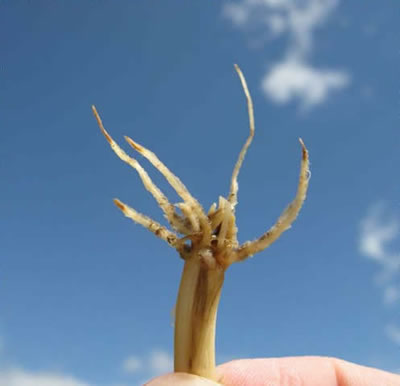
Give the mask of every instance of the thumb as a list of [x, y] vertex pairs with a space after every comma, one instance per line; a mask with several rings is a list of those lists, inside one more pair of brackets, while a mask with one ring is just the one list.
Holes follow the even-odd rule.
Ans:
[[222, 386], [218, 383], [199, 376], [183, 373], [170, 373], [165, 375], [155, 378], [144, 385], [145, 386]]

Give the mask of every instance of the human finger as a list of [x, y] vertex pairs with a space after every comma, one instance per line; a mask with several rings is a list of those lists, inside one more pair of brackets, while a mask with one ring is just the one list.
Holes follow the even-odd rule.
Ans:
[[189, 374], [181, 373], [171, 373], [155, 378], [144, 385], [146, 386], [221, 386], [220, 384], [212, 381], [205, 378]]
[[284, 386], [288, 385], [295, 386], [375, 386], [379, 385], [392, 386], [400, 386], [400, 376], [380, 370], [355, 364], [334, 358], [320, 357], [289, 357], [285, 358], [251, 359], [237, 360], [226, 363], [218, 367], [219, 380], [222, 384], [232, 386]]

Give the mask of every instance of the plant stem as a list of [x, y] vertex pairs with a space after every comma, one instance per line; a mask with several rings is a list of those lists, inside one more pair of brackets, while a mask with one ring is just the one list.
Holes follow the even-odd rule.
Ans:
[[212, 267], [208, 266], [204, 260], [195, 255], [185, 262], [178, 294], [176, 309], [174, 349], [174, 371], [195, 374], [210, 379], [216, 380], [215, 367], [215, 333], [217, 312], [225, 271], [222, 267], [216, 264]]

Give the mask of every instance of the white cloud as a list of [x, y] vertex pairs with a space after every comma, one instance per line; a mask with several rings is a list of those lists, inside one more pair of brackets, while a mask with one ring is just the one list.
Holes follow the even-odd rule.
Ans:
[[159, 349], [155, 349], [150, 352], [145, 356], [141, 357], [135, 356], [130, 356], [123, 361], [122, 366], [123, 370], [128, 374], [133, 374], [140, 373], [144, 377], [148, 379], [173, 371], [173, 359], [172, 355], [168, 352], [164, 350]]
[[135, 356], [130, 356], [123, 361], [122, 366], [124, 372], [131, 374], [135, 373], [142, 369], [143, 365], [142, 360]]
[[241, 28], [259, 26], [263, 29], [267, 29], [271, 36], [275, 38], [283, 34], [287, 34], [289, 41], [286, 51], [282, 59], [274, 64], [263, 77], [262, 88], [266, 95], [273, 101], [280, 104], [287, 103], [295, 99], [299, 100], [302, 106], [308, 108], [323, 102], [332, 91], [340, 89], [348, 85], [351, 77], [346, 72], [329, 69], [319, 69], [312, 66], [309, 62], [309, 56], [313, 48], [314, 34], [317, 27], [323, 24], [338, 4], [338, 0], [305, 0], [301, 1], [287, 0], [241, 0], [226, 3], [223, 10], [224, 16], [230, 19], [233, 24]]
[[0, 371], [0, 386], [89, 386], [89, 384], [67, 375], [62, 375], [45, 372], [39, 372], [35, 373], [19, 369], [10, 370]]
[[[385, 213], [385, 209], [383, 204], [378, 204], [371, 207], [360, 225], [361, 230], [359, 242], [359, 250], [361, 254], [375, 262], [381, 267], [382, 271], [378, 278], [378, 282], [383, 288], [383, 298], [384, 304], [392, 306], [398, 302], [400, 298], [400, 287], [398, 283], [400, 268], [400, 253], [392, 251], [389, 247], [389, 243], [395, 241], [399, 235], [399, 221], [393, 217], [389, 217]], [[386, 335], [395, 343], [400, 345], [400, 327], [390, 323], [385, 329]]]
[[[58, 373], [47, 371], [29, 371], [18, 367], [10, 368], [0, 368], [0, 386], [94, 386], [86, 382], [66, 374]], [[142, 378], [149, 379], [162, 374], [173, 371], [173, 358], [168, 352], [160, 349], [157, 349], [150, 352], [146, 356], [142, 358], [135, 356], [128, 356], [122, 363], [122, 369], [129, 375], [140, 373]], [[132, 383], [113, 383], [116, 386], [132, 385]]]
[[272, 33], [276, 36], [282, 34], [287, 28], [287, 24], [288, 26], [287, 20], [281, 15], [275, 14], [277, 15], [271, 15], [268, 20], [268, 23]]
[[391, 305], [396, 303], [400, 298], [400, 292], [399, 288], [393, 285], [390, 285], [384, 289], [384, 303], [387, 305]]
[[399, 345], [400, 345], [400, 327], [391, 324], [387, 326], [386, 327], [385, 331], [390, 340], [391, 340], [395, 343]]
[[370, 208], [366, 216], [361, 222], [361, 233], [359, 243], [359, 249], [362, 254], [369, 258], [374, 260], [381, 265], [386, 274], [385, 277], [388, 281], [393, 274], [397, 273], [400, 267], [400, 254], [390, 251], [387, 245], [399, 235], [399, 223], [397, 219], [393, 218], [384, 218], [384, 208], [381, 203]]
[[324, 101], [331, 90], [341, 88], [348, 84], [349, 79], [347, 74], [338, 71], [322, 70], [318, 70], [313, 68], [307, 64], [296, 60], [289, 59], [274, 66], [264, 77], [262, 81], [262, 89], [275, 103], [284, 104], [296, 98], [300, 100], [304, 108], [308, 108]]
[[238, 25], [239, 26], [244, 26], [248, 20], [249, 16], [249, 14], [248, 10], [244, 7], [240, 5], [234, 4], [229, 4], [224, 7], [224, 12], [225, 16], [230, 18], [234, 24]]
[[164, 373], [173, 371], [173, 357], [166, 352], [161, 350], [156, 350], [151, 353], [151, 354], [149, 362], [151, 370], [155, 373], [161, 374]]

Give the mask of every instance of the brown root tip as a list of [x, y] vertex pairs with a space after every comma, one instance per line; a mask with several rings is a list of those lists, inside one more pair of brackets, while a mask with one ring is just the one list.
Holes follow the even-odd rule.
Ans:
[[106, 130], [102, 127], [101, 126], [101, 130], [103, 134], [109, 143], [111, 144], [113, 140], [112, 139], [111, 137]]
[[299, 141], [302, 147], [302, 158], [305, 162], [308, 158], [308, 152], [302, 139], [300, 138], [299, 137]]
[[124, 137], [126, 141], [127, 141], [129, 145], [133, 147], [134, 149], [140, 153], [144, 152], [143, 151], [143, 150], [142, 146], [141, 146], [132, 140], [130, 137], [126, 136]]
[[113, 201], [116, 206], [122, 211], [124, 212], [125, 210], [125, 206], [120, 200], [116, 199], [113, 200]]
[[93, 113], [102, 132], [105, 137], [110, 144], [114, 141], [112, 139], [111, 137], [105, 129], [103, 125], [102, 121], [94, 105], [92, 105], [92, 109]]

